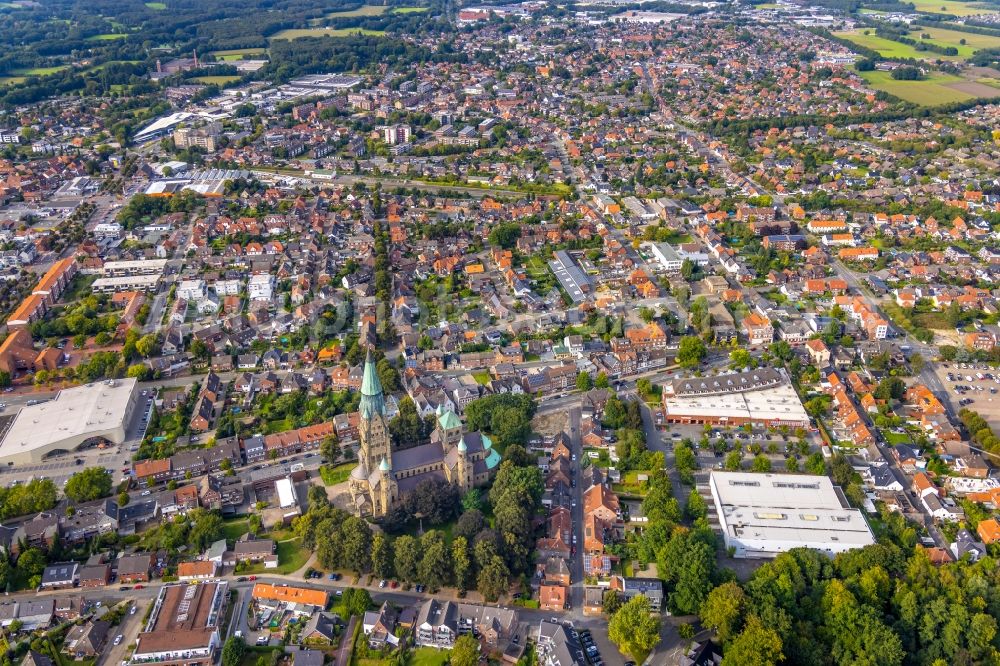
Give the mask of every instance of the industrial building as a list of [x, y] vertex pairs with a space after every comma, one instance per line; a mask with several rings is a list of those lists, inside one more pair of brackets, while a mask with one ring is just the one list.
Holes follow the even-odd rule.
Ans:
[[554, 251], [554, 259], [547, 263], [562, 287], [567, 293], [574, 304], [582, 303], [591, 291], [591, 280], [565, 250]]
[[17, 414], [0, 443], [0, 464], [32, 464], [40, 462], [48, 455], [60, 451], [73, 451], [105, 440], [119, 445], [125, 441], [127, 424], [136, 406], [136, 379], [128, 378], [93, 383], [62, 390], [52, 400], [25, 407]]
[[850, 507], [842, 492], [825, 476], [787, 474], [787, 475], [713, 471], [709, 480], [712, 497], [727, 548], [733, 548], [736, 558], [770, 558], [794, 548], [804, 547], [818, 550], [830, 556], [876, 543], [872, 532], [860, 511]]
[[675, 380], [664, 387], [662, 402], [665, 421], [669, 423], [740, 426], [746, 424], [774, 427], [782, 426], [805, 427], [809, 426], [809, 418], [797, 394], [783, 371], [770, 368], [762, 368], [740, 373], [732, 373], [712, 377]]

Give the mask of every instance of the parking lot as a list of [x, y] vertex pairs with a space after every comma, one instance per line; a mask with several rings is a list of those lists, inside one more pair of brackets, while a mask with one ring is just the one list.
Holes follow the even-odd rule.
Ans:
[[937, 366], [937, 372], [947, 391], [948, 400], [956, 411], [965, 408], [978, 412], [994, 428], [1000, 428], [1000, 371], [986, 364], [948, 363]]

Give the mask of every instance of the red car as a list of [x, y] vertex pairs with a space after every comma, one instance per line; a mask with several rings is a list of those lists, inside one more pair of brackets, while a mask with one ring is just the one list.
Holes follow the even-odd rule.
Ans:
[[254, 581], [256, 580], [256, 576], [254, 575], [252, 575], [248, 577], [249, 582], [250, 581]]
[[141, 584], [136, 584], [133, 589], [138, 590], [140, 590], [144, 588], [145, 587]]
[[398, 582], [396, 581], [392, 581], [390, 585], [391, 589], [396, 589], [398, 586]]

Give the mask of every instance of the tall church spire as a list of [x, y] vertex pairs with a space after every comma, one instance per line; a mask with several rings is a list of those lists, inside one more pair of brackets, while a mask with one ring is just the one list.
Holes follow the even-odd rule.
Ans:
[[361, 389], [361, 398], [359, 408], [360, 416], [368, 421], [378, 415], [385, 416], [385, 403], [383, 389], [376, 370], [376, 365], [369, 350], [366, 358]]

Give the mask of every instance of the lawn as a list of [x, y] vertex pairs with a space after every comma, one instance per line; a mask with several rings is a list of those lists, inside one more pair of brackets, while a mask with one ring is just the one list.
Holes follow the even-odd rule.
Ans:
[[146, 7], [155, 10], [165, 10], [167, 7], [164, 2], [148, 2], [144, 3]]
[[0, 86], [5, 85], [12, 85], [22, 83], [25, 81], [25, 77], [0, 77]]
[[429, 7], [403, 6], [397, 7], [392, 10], [392, 13], [400, 14], [415, 13], [423, 13], [429, 11]]
[[357, 464], [353, 463], [345, 463], [335, 467], [324, 465], [320, 468], [320, 474], [324, 484], [328, 486], [342, 483], [346, 481]]
[[409, 666], [442, 666], [448, 662], [449, 651], [441, 650], [429, 647], [420, 647], [410, 651], [406, 664]]
[[364, 5], [359, 8], [352, 10], [328, 13], [326, 18], [342, 18], [365, 17], [378, 16], [384, 13], [389, 8], [385, 6]]
[[277, 568], [268, 569], [262, 564], [256, 564], [245, 568], [241, 573], [246, 574], [277, 574], [286, 575], [294, 573], [305, 565], [311, 555], [311, 551], [301, 546], [298, 538], [277, 541], [276, 548], [279, 563]]
[[534, 279], [548, 275], [548, 266], [542, 258], [533, 254], [527, 260], [524, 265], [526, 271], [529, 276]]
[[888, 431], [883, 431], [883, 432], [888, 443], [894, 446], [900, 444], [909, 444], [912, 442], [912, 438], [906, 434], [902, 433], [896, 433]]
[[211, 76], [204, 76], [196, 77], [191, 80], [207, 85], [224, 85], [232, 82], [239, 81], [242, 77], [235, 75], [217, 75]]
[[373, 30], [357, 28], [343, 28], [339, 29], [325, 28], [306, 28], [304, 29], [289, 29], [283, 30], [271, 36], [270, 40], [293, 40], [305, 37], [320, 37], [324, 36], [337, 37], [343, 37], [360, 34], [370, 36], [382, 36], [386, 33], [381, 30]]
[[861, 74], [874, 89], [881, 90], [907, 101], [923, 106], [934, 106], [947, 103], [964, 101], [974, 97], [970, 93], [945, 85], [952, 83], [961, 83], [966, 80], [954, 75], [935, 73], [923, 80], [917, 81], [899, 81], [892, 79], [889, 72], [869, 71]]
[[249, 524], [247, 518], [233, 521], [225, 522], [223, 530], [225, 540], [234, 542], [240, 537], [249, 531]]
[[980, 14], [995, 14], [999, 11], [995, 9], [980, 8], [974, 3], [959, 2], [938, 0], [907, 0], [912, 3], [917, 11], [938, 14], [948, 14], [960, 17], [970, 16]]
[[883, 57], [898, 58], [909, 58], [927, 60], [961, 60], [962, 56], [946, 56], [929, 51], [917, 51], [914, 47], [884, 38], [876, 36], [873, 30], [867, 36], [861, 31], [854, 31], [838, 32], [832, 33], [836, 36], [847, 39], [859, 45], [879, 52]]
[[639, 481], [638, 474], [644, 474], [648, 477], [653, 474], [649, 472], [631, 471], [626, 473], [622, 477], [622, 482], [613, 484], [613, 489], [616, 493], [640, 497], [644, 497], [647, 493], [646, 483]]
[[472, 375], [476, 382], [481, 385], [485, 385], [489, 383], [491, 379], [489, 371], [483, 371], [473, 372]]
[[123, 39], [129, 35], [122, 33], [104, 33], [102, 34], [94, 35], [87, 38], [87, 41], [113, 41]]

